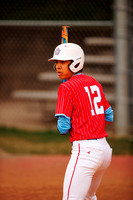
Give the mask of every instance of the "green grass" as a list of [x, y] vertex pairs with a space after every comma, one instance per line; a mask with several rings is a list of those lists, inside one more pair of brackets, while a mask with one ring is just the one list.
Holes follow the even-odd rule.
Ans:
[[[0, 152], [4, 152], [12, 154], [21, 155], [27, 155], [32, 154], [36, 155], [55, 154], [70, 154], [71, 152], [71, 145], [69, 141], [69, 135], [64, 136], [60, 135], [58, 131], [51, 130], [43, 131], [29, 131], [13, 129], [8, 128], [4, 127], [0, 127]], [[132, 140], [128, 138], [122, 138], [118, 139], [108, 138], [109, 143], [113, 149], [113, 154], [117, 155], [124, 154], [129, 155], [133, 155], [133, 150], [132, 146], [133, 144], [133, 140]]]
[[107, 140], [110, 145], [111, 146], [113, 150], [113, 154], [116, 155], [133, 155], [133, 139], [127, 138], [118, 138], [112, 139], [114, 138], [108, 138]]

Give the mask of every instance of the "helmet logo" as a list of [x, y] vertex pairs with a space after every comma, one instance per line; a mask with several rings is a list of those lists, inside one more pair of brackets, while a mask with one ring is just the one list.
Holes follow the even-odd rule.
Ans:
[[55, 55], [59, 55], [59, 54], [61, 50], [58, 48], [55, 50]]

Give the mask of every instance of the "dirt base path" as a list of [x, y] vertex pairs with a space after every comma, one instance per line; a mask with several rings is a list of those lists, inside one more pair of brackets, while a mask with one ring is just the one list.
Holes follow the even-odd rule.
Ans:
[[[30, 156], [24, 157], [26, 156], [16, 157], [18, 156], [13, 157], [5, 156], [0, 158], [0, 200], [62, 200], [62, 187], [64, 176], [65, 171], [69, 158], [69, 156], [58, 155], [60, 156]], [[133, 197], [133, 156], [113, 156], [111, 165], [105, 174], [101, 184], [97, 192], [98, 200], [131, 200]]]

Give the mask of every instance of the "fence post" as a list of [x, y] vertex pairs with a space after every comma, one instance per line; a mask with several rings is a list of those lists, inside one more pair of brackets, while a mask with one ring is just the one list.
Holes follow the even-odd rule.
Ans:
[[128, 107], [128, 66], [129, 62], [128, 57], [128, 1], [126, 0], [116, 0], [115, 3], [115, 38], [116, 42], [115, 44], [116, 68], [116, 116], [116, 132], [117, 136], [122, 137], [127, 135], [128, 133], [129, 114]]

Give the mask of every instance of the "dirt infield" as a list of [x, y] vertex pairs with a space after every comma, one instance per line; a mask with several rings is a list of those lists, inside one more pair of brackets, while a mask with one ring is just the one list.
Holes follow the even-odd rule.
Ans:
[[[0, 200], [57, 200], [61, 200], [62, 196], [62, 187], [65, 170], [70, 156], [57, 155], [59, 156], [52, 155], [54, 156], [13, 156], [15, 157], [9, 156], [4, 156], [0, 157]], [[113, 156], [111, 165], [105, 174], [101, 184], [97, 192], [98, 200], [131, 200], [133, 195], [132, 185], [133, 175], [133, 156]]]

